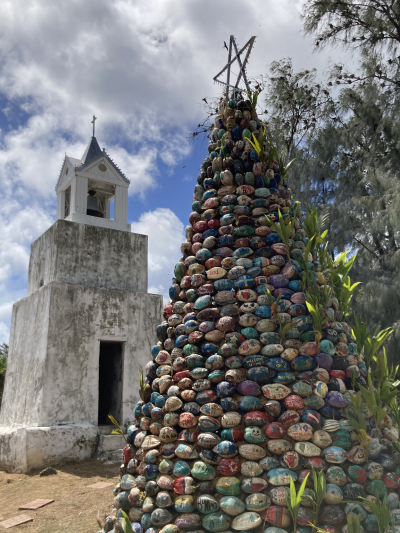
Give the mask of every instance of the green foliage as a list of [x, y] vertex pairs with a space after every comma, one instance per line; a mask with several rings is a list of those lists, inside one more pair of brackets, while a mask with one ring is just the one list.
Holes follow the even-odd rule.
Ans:
[[344, 504], [352, 503], [360, 505], [367, 505], [371, 509], [372, 513], [376, 516], [378, 527], [378, 533], [388, 533], [390, 528], [391, 517], [390, 510], [386, 502], [386, 496], [383, 497], [381, 502], [379, 495], [377, 496], [375, 502], [370, 501], [365, 498], [359, 497], [358, 501], [347, 500], [343, 500], [339, 503]]
[[358, 319], [355, 313], [353, 313], [353, 321], [354, 325], [353, 326], [352, 333], [355, 339], [357, 347], [357, 352], [360, 356], [364, 350], [364, 346], [366, 345], [367, 341], [369, 335], [366, 323]]
[[311, 507], [311, 511], [310, 511], [313, 529], [317, 529], [315, 525], [318, 520], [319, 511], [324, 499], [326, 492], [326, 481], [325, 472], [322, 470], [317, 474], [313, 466], [312, 469], [312, 476], [314, 487], [314, 497], [305, 494], [304, 498]]
[[121, 435], [122, 435], [126, 443], [128, 444], [128, 442], [125, 436], [118, 423], [113, 416], [109, 414], [108, 417], [117, 429], [112, 431], [112, 434]]
[[270, 153], [275, 159], [278, 164], [279, 171], [281, 175], [284, 184], [286, 182], [287, 174], [290, 167], [295, 160], [295, 158], [285, 164], [285, 158], [287, 147], [285, 147], [280, 156], [277, 148], [273, 145], [272, 141], [269, 141], [270, 149]]
[[306, 292], [306, 305], [309, 312], [313, 319], [313, 326], [315, 334], [315, 338], [318, 348], [322, 335], [322, 331], [324, 324], [328, 321], [328, 317], [325, 315], [324, 317], [324, 307], [319, 301], [317, 296], [310, 293], [311, 292]]
[[287, 176], [287, 175], [289, 168], [295, 160], [297, 158], [294, 158], [289, 162], [285, 165], [283, 164], [283, 160], [285, 152], [286, 151], [284, 151], [280, 159], [280, 167], [282, 179], [285, 184]]
[[5, 378], [8, 359], [8, 345], [4, 343], [3, 343], [1, 344], [0, 345], [0, 404], [2, 398], [4, 387]]
[[[393, 333], [393, 329], [389, 328], [379, 331], [378, 327], [374, 333], [367, 328], [367, 324], [357, 319], [357, 315], [353, 314], [353, 319], [354, 323], [353, 328], [353, 334], [355, 338], [357, 346], [358, 354], [364, 353], [367, 367], [370, 368], [373, 362], [378, 360], [379, 355], [378, 354], [383, 345]], [[384, 360], [381, 364], [381, 376], [386, 367], [387, 370], [387, 362], [386, 353], [385, 351]]]
[[128, 516], [125, 512], [121, 510], [121, 513], [123, 518], [122, 522], [122, 526], [124, 533], [134, 533]]
[[374, 389], [371, 374], [368, 372], [368, 389], [360, 385], [359, 387], [365, 403], [374, 416], [376, 426], [377, 428], [379, 424], [387, 415], [387, 411], [384, 410], [384, 407], [389, 407], [392, 401], [396, 398], [398, 391], [393, 388], [393, 382], [386, 380], [381, 384], [377, 384], [375, 391]]
[[372, 373], [372, 377], [376, 380], [379, 387], [380, 387], [386, 382], [390, 383], [392, 388], [397, 387], [400, 383], [396, 378], [399, 369], [399, 365], [395, 366], [392, 365], [389, 367], [387, 359], [386, 350], [384, 346], [381, 351], [377, 353], [374, 357], [375, 367]]
[[279, 326], [279, 336], [281, 341], [281, 345], [284, 342], [286, 334], [293, 328], [294, 324], [291, 322], [286, 323], [280, 320], [280, 318], [278, 318]]
[[346, 259], [348, 252], [347, 251], [340, 254], [336, 260], [327, 260], [330, 264], [329, 270], [334, 293], [339, 302], [339, 309], [346, 318], [350, 313], [350, 306], [355, 290], [360, 283], [360, 282], [352, 284], [349, 275], [349, 273], [353, 265], [357, 255], [353, 255], [347, 262]]
[[294, 226], [293, 221], [289, 221], [287, 225], [285, 225], [285, 221], [280, 211], [278, 212], [279, 218], [279, 224], [277, 224], [270, 219], [267, 215], [265, 215], [269, 223], [273, 228], [274, 230], [279, 236], [286, 247], [286, 252], [289, 264], [291, 263], [290, 252], [290, 240]]
[[139, 394], [142, 401], [144, 401], [144, 397], [145, 393], [146, 385], [144, 378], [144, 375], [143, 370], [140, 375], [140, 387]]
[[343, 282], [340, 290], [340, 294], [338, 299], [339, 301], [339, 309], [344, 317], [347, 317], [350, 313], [350, 307], [351, 301], [354, 295], [354, 291], [361, 282], [357, 282], [352, 284], [349, 276]]
[[297, 493], [296, 492], [295, 485], [292, 478], [290, 478], [290, 494], [285, 498], [286, 504], [292, 518], [293, 524], [293, 529], [295, 533], [297, 530], [297, 522], [298, 514], [300, 507], [303, 495], [309, 474], [307, 474], [300, 487]]
[[[324, 47], [341, 45], [346, 51], [359, 52], [361, 57], [373, 55], [379, 50], [381, 61], [375, 65], [374, 71], [365, 76], [354, 76], [349, 83], [362, 83], [366, 79], [375, 79], [380, 82], [391, 84], [398, 88], [398, 61], [396, 61], [400, 42], [399, 25], [400, 16], [397, 3], [390, 0], [373, 0], [363, 1], [349, 0], [333, 1], [307, 0], [303, 6], [303, 12], [304, 28], [306, 33], [315, 35], [315, 51]], [[344, 82], [349, 80], [339, 78]]]
[[246, 92], [246, 93], [251, 104], [251, 107], [254, 114], [256, 111], [257, 104], [259, 93], [258, 91], [254, 91], [253, 93]]
[[[395, 419], [397, 426], [400, 427], [400, 406], [398, 402], [397, 395], [392, 401], [390, 404], [391, 413]], [[396, 449], [400, 454], [400, 445], [396, 440]]]
[[299, 146], [303, 143], [307, 136], [317, 125], [326, 105], [330, 99], [329, 92], [316, 82], [316, 69], [306, 70], [294, 73], [291, 58], [286, 58], [271, 63], [266, 90], [266, 106], [269, 114], [268, 131], [268, 136], [281, 153], [286, 149], [287, 159], [293, 159]]
[[376, 355], [382, 346], [393, 333], [393, 328], [387, 328], [378, 332], [378, 327], [374, 334], [368, 336], [367, 341], [364, 347], [367, 366], [369, 367], [374, 359], [376, 358]]
[[362, 431], [360, 430], [366, 431], [366, 419], [364, 415], [361, 411], [362, 405], [362, 399], [363, 399], [362, 395], [359, 391], [358, 393], [351, 395], [350, 398], [353, 410], [349, 410], [347, 407], [344, 411], [345, 415], [357, 431]]
[[315, 239], [314, 246], [310, 249], [313, 250], [315, 245], [320, 244], [325, 244], [324, 240], [328, 232], [328, 230], [323, 231], [328, 222], [329, 217], [328, 213], [321, 217], [318, 214], [315, 204], [312, 204], [311, 207], [306, 203], [306, 213], [303, 218], [302, 225], [307, 235], [309, 240]]
[[366, 405], [373, 414], [375, 419], [376, 424], [377, 426], [380, 422], [387, 414], [380, 405], [379, 397], [379, 391], [377, 391], [376, 396], [373, 388], [371, 376], [372, 375], [368, 374], [368, 390], [364, 387], [360, 386], [360, 390]]
[[361, 529], [360, 524], [360, 519], [358, 515], [354, 514], [347, 514], [346, 519], [347, 517], [348, 533], [360, 533]]
[[253, 147], [257, 154], [261, 162], [264, 163], [266, 159], [265, 151], [264, 147], [265, 129], [262, 127], [259, 134], [258, 139], [257, 138], [254, 134], [252, 135], [253, 139], [254, 140], [248, 139], [248, 140]]

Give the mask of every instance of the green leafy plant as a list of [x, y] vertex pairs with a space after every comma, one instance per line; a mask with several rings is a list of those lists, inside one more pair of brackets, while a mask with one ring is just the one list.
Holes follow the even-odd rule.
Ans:
[[269, 305], [271, 308], [271, 314], [274, 320], [277, 322], [279, 321], [279, 303], [281, 299], [281, 294], [279, 294], [277, 298], [274, 298], [269, 289], [267, 289], [267, 296]]
[[[305, 495], [304, 498], [311, 506], [311, 510], [310, 512], [313, 524], [316, 524], [318, 519], [318, 515], [326, 493], [326, 481], [325, 472], [321, 470], [317, 475], [315, 468], [313, 466], [312, 471], [312, 476], [314, 488], [314, 498], [310, 495]], [[313, 529], [316, 529], [316, 526], [312, 525]]]
[[369, 445], [372, 439], [367, 433], [366, 418], [362, 410], [362, 403], [363, 397], [361, 391], [350, 396], [351, 403], [353, 409], [347, 408], [343, 411], [345, 415], [351, 424], [354, 428], [355, 434], [357, 439], [359, 443], [362, 447], [364, 451], [368, 463]]
[[295, 485], [292, 478], [290, 478], [290, 482], [289, 495], [286, 496], [285, 500], [293, 522], [293, 529], [295, 533], [296, 533], [297, 529], [297, 520], [301, 502], [307, 481], [309, 474], [307, 474], [304, 479], [297, 493], [296, 492]]
[[385, 346], [382, 350], [375, 355], [374, 358], [375, 367], [372, 373], [372, 377], [377, 380], [377, 384], [381, 387], [385, 382], [390, 383], [392, 388], [397, 387], [400, 383], [396, 378], [399, 369], [399, 365], [395, 366], [392, 365], [389, 367], [387, 359]]
[[324, 324], [328, 321], [328, 317], [324, 315], [324, 306], [321, 304], [316, 296], [306, 291], [306, 305], [309, 312], [313, 319], [313, 327], [315, 336], [315, 340], [317, 344], [318, 350], [322, 336], [322, 331]]
[[281, 343], [282, 344], [283, 344], [285, 336], [293, 327], [295, 325], [291, 322], [287, 323], [281, 320], [278, 313], [279, 333], [279, 335]]
[[344, 504], [350, 504], [348, 503], [367, 505], [375, 516], [377, 520], [378, 532], [381, 533], [389, 533], [391, 518], [390, 510], [386, 502], [386, 494], [381, 501], [379, 496], [377, 496], [375, 502], [370, 501], [365, 498], [359, 497], [358, 501], [343, 500], [339, 503]]
[[253, 147], [257, 154], [260, 160], [260, 161], [264, 166], [264, 164], [266, 160], [266, 156], [264, 148], [265, 131], [264, 127], [261, 127], [258, 137], [258, 140], [257, 137], [253, 134], [252, 133], [253, 140], [249, 139], [247, 139]]
[[140, 387], [139, 394], [142, 401], [145, 401], [145, 394], [146, 384], [144, 378], [144, 372], [142, 371], [140, 375], [139, 383]]
[[280, 293], [276, 299], [275, 299], [271, 293], [269, 289], [267, 289], [267, 296], [269, 305], [271, 308], [271, 316], [279, 326], [279, 335], [282, 343], [284, 337], [289, 330], [292, 329], [293, 325], [291, 322], [287, 323], [280, 318], [279, 311], [280, 311], [279, 307], [279, 303], [281, 299]]
[[347, 517], [348, 533], [360, 533], [361, 529], [360, 524], [360, 518], [358, 515], [354, 514], [347, 514], [346, 519]]
[[373, 361], [375, 356], [387, 339], [392, 335], [393, 331], [391, 327], [385, 329], [378, 332], [379, 328], [376, 329], [374, 334], [368, 336], [367, 341], [364, 347], [366, 362], [368, 369]]
[[254, 91], [253, 93], [247, 92], [246, 93], [250, 101], [253, 114], [256, 113], [256, 110], [259, 93], [258, 91]]
[[272, 219], [265, 215], [268, 222], [279, 236], [284, 244], [286, 248], [286, 253], [289, 263], [291, 263], [290, 252], [290, 243], [289, 243], [294, 226], [293, 221], [290, 220], [286, 226], [285, 221], [280, 211], [278, 212], [279, 220], [279, 225], [272, 221]]
[[302, 288], [303, 292], [305, 292], [312, 279], [314, 274], [313, 265], [311, 267], [308, 259], [312, 249], [314, 243], [315, 237], [309, 240], [304, 249], [303, 255], [298, 254], [296, 257], [297, 262], [299, 263], [302, 270], [302, 275], [300, 283]]
[[297, 158], [293, 158], [290, 162], [285, 165], [287, 166], [283, 166], [283, 159], [285, 151], [284, 151], [280, 159], [280, 164], [279, 164], [281, 175], [284, 184], [286, 182], [287, 174], [289, 169], [291, 165], [295, 160]]
[[226, 138], [226, 133], [224, 133], [220, 141], [220, 148], [219, 153], [220, 151], [220, 155], [223, 159], [224, 156], [224, 152], [223, 151]]
[[388, 414], [383, 407], [388, 406], [397, 395], [398, 393], [397, 389], [393, 390], [393, 384], [388, 380], [383, 382], [381, 386], [378, 385], [374, 391], [371, 374], [369, 372], [368, 377], [368, 388], [359, 385], [360, 391], [367, 406], [373, 414], [375, 420], [376, 428], [378, 428], [379, 424]]
[[339, 309], [344, 317], [347, 317], [350, 313], [350, 307], [351, 301], [354, 295], [354, 291], [361, 282], [357, 282], [352, 284], [349, 276], [348, 276], [342, 280], [341, 286], [337, 293], [339, 294], [338, 298], [339, 302]]
[[271, 164], [275, 159], [276, 161], [284, 184], [285, 183], [288, 171], [291, 165], [295, 161], [294, 157], [290, 162], [285, 165], [285, 157], [287, 149], [286, 146], [280, 156], [277, 148], [269, 138], [268, 142], [270, 150], [269, 153], [269, 160]]
[[125, 512], [121, 510], [120, 512], [121, 512], [123, 518], [122, 522], [122, 526], [124, 533], [134, 533], [128, 516]]
[[302, 220], [302, 225], [309, 239], [315, 238], [315, 244], [323, 244], [325, 238], [328, 232], [327, 230], [323, 231], [323, 229], [327, 223], [329, 218], [327, 214], [322, 217], [319, 217], [315, 203], [311, 207], [306, 203], [306, 209], [307, 211]]
[[397, 441], [392, 441], [392, 444], [395, 449], [399, 454], [400, 452], [400, 443]]
[[[390, 405], [391, 412], [393, 416], [394, 417], [398, 427], [400, 427], [400, 407], [398, 402], [397, 395], [392, 401]], [[400, 444], [396, 441], [392, 441], [392, 444], [395, 446], [396, 450], [400, 452]], [[395, 445], [396, 443], [397, 447]]]
[[347, 251], [340, 254], [336, 260], [332, 260], [327, 257], [327, 261], [329, 265], [328, 268], [334, 293], [339, 302], [340, 310], [345, 316], [348, 316], [352, 297], [356, 288], [360, 282], [358, 282], [352, 285], [348, 276], [356, 258], [356, 253], [346, 262], [348, 251]]
[[128, 444], [128, 442], [123, 432], [118, 423], [113, 416], [109, 414], [108, 417], [117, 429], [112, 431], [112, 433], [110, 434], [122, 435], [126, 443]]
[[376, 357], [383, 344], [392, 334], [394, 330], [390, 327], [379, 331], [379, 327], [373, 332], [367, 328], [367, 324], [357, 319], [356, 315], [353, 313], [353, 319], [354, 323], [353, 328], [353, 334], [355, 338], [359, 357], [364, 351], [367, 368], [370, 368], [373, 362], [376, 361]]
[[354, 323], [352, 331], [353, 336], [355, 339], [357, 347], [357, 351], [359, 360], [364, 350], [364, 347], [367, 341], [368, 337], [368, 331], [367, 324], [358, 319], [354, 312], [353, 315], [353, 323]]
[[[347, 514], [346, 518], [347, 518], [348, 533], [359, 533], [361, 532], [360, 521], [358, 515], [354, 514]], [[313, 523], [310, 522], [309, 525], [311, 526], [312, 530], [316, 532], [317, 533], [326, 533], [326, 530], [320, 528]]]

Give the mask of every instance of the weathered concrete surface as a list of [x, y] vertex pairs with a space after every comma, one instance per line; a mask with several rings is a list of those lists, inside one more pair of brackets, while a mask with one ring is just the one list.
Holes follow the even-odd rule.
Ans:
[[93, 456], [98, 440], [97, 427], [86, 424], [71, 425], [47, 427], [25, 428], [0, 428], [0, 469], [10, 472], [26, 472], [31, 470], [61, 463], [86, 460]]
[[[122, 388], [122, 410], [118, 404], [119, 423], [124, 426], [134, 420], [134, 407], [139, 398], [139, 375], [149, 359], [150, 347], [156, 342], [155, 329], [162, 318], [162, 296], [147, 294], [147, 236], [59, 220], [32, 245], [29, 272], [28, 295], [13, 306], [7, 374], [0, 414], [0, 467], [9, 471], [25, 471], [61, 462], [83, 460], [93, 455], [99, 442], [99, 361], [101, 341], [119, 343], [118, 381], [109, 383], [112, 391]], [[108, 448], [116, 439], [107, 438]]]
[[82, 224], [86, 224], [102, 228], [107, 228], [116, 230], [123, 231], [131, 232], [131, 224], [116, 221], [105, 218], [100, 218], [80, 213], [72, 213], [63, 220], [75, 222]]
[[99, 454], [108, 451], [113, 451], [118, 449], [122, 450], [126, 444], [123, 435], [99, 435], [99, 440], [96, 452]]
[[32, 243], [28, 277], [28, 296], [41, 287], [53, 281], [57, 281], [75, 285], [80, 285], [140, 292], [147, 292], [148, 278], [148, 236], [104, 228], [62, 220], [58, 220], [40, 237]]
[[19, 301], [13, 307], [8, 367], [0, 417], [0, 426], [14, 427], [51, 426], [62, 424], [98, 424], [98, 406], [99, 354], [100, 340], [115, 340], [124, 342], [122, 424], [134, 419], [134, 404], [139, 400], [138, 387], [140, 373], [148, 361], [150, 346], [156, 342], [154, 333], [162, 313], [162, 297], [157, 295], [79, 286], [56, 282], [51, 282], [30, 296]]

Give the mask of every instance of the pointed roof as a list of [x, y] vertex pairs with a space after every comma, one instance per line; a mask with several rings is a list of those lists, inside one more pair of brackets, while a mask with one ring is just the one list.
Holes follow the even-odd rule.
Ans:
[[93, 136], [86, 149], [82, 157], [81, 158], [81, 163], [80, 168], [82, 168], [90, 163], [99, 157], [104, 155], [97, 141], [96, 137]]
[[[66, 155], [64, 161], [67, 160], [73, 166], [75, 170], [83, 170], [87, 166], [100, 157], [104, 157], [113, 167], [123, 179], [125, 182], [130, 183], [130, 181], [105, 151], [105, 149], [101, 150], [96, 137], [93, 136], [90, 141], [86, 148], [84, 153], [80, 160]], [[58, 187], [61, 179], [62, 171], [64, 167], [63, 163], [56, 186], [56, 191]]]

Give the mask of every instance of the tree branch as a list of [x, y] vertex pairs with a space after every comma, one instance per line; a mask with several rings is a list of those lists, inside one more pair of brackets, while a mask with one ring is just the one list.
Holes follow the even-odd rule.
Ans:
[[376, 258], [378, 259], [379, 257], [379, 255], [369, 249], [365, 244], [355, 237], [353, 237], [353, 239], [366, 249], [366, 250]]

